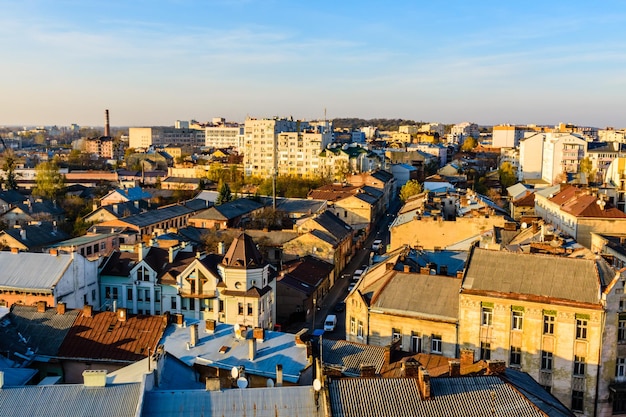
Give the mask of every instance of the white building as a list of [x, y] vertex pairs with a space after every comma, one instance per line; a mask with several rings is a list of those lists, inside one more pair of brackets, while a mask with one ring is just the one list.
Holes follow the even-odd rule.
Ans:
[[150, 147], [172, 145], [198, 147], [204, 146], [205, 142], [205, 132], [201, 130], [183, 128], [167, 127], [131, 127], [129, 130], [129, 148], [137, 148], [146, 149]]
[[528, 131], [525, 127], [516, 126], [512, 125], [501, 125], [493, 127], [492, 140], [492, 147], [507, 147], [511, 148], [519, 146], [519, 141], [524, 137], [524, 133]]
[[518, 178], [520, 181], [529, 180], [538, 180], [542, 178], [543, 154], [543, 148], [546, 133], [534, 133], [528, 132], [525, 136], [519, 143], [519, 155]]
[[552, 183], [563, 173], [577, 173], [579, 170], [580, 161], [585, 157], [587, 149], [587, 142], [579, 136], [573, 134], [563, 133], [547, 133], [543, 145], [542, 172], [542, 179], [547, 182]]

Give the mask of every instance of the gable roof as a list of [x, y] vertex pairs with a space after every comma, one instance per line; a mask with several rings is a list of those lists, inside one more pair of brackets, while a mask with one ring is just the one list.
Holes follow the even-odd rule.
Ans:
[[212, 207], [197, 214], [193, 218], [212, 220], [231, 220], [246, 214], [248, 214], [263, 207], [263, 204], [247, 198], [238, 198], [240, 199], [230, 201], [217, 206]]
[[549, 303], [555, 300], [581, 302], [600, 305], [601, 283], [611, 279], [607, 277], [600, 277], [596, 263], [602, 260], [582, 259], [536, 254], [516, 253], [473, 248], [468, 260], [468, 264], [462, 286], [462, 292], [474, 293], [476, 292], [489, 293], [501, 296], [533, 296], [537, 299]]
[[24, 200], [24, 195], [15, 190], [7, 190], [0, 192], [0, 200], [8, 204], [12, 204], [16, 203], [21, 202]]
[[194, 212], [183, 205], [173, 205], [138, 214], [123, 218], [122, 221], [129, 224], [139, 227], [144, 227], [180, 216], [192, 213]]
[[335, 340], [322, 338], [322, 352], [321, 356], [325, 365], [339, 368], [344, 375], [352, 377], [360, 377], [360, 365], [373, 365], [375, 369], [376, 375], [381, 374], [385, 360], [385, 347], [357, 343], [344, 340]]
[[70, 236], [49, 222], [38, 222], [38, 223], [21, 226], [20, 228], [8, 228], [1, 232], [9, 236], [30, 249], [38, 248], [56, 242], [66, 239]]
[[352, 233], [352, 229], [349, 225], [327, 210], [315, 217], [313, 220], [336, 239], [341, 242]]
[[239, 236], [234, 239], [225, 255], [221, 264], [231, 267], [249, 269], [263, 268], [267, 264], [264, 260], [257, 246], [250, 236], [243, 232]]
[[36, 289], [49, 293], [73, 262], [73, 257], [81, 255], [75, 254], [61, 254], [53, 255], [45, 253], [36, 253], [24, 252], [14, 253], [1, 251], [0, 258], [0, 289], [26, 289], [31, 290]]
[[76, 358], [89, 359], [94, 361], [103, 360], [110, 360], [124, 362], [133, 362], [147, 357], [149, 352], [154, 352], [166, 326], [166, 316], [145, 316], [127, 315], [125, 322], [119, 320], [116, 312], [103, 311], [105, 312], [94, 312], [90, 318], [83, 314], [79, 314], [77, 318], [60, 347], [58, 355], [64, 358]]

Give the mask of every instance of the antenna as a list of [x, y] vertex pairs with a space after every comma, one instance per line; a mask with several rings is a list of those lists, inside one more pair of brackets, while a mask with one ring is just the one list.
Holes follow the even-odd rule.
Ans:
[[238, 388], [243, 389], [247, 388], [248, 386], [248, 382], [246, 378], [242, 376], [237, 379], [237, 384]]
[[238, 378], [239, 374], [239, 371], [238, 367], [234, 366], [233, 366], [231, 370], [231, 377], [234, 379]]
[[315, 391], [320, 391], [322, 386], [321, 385], [321, 381], [319, 379], [315, 379], [313, 382], [313, 387]]

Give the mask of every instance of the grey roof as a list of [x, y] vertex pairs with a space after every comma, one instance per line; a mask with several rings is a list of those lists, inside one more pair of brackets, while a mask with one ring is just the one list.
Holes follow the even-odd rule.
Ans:
[[[423, 400], [420, 396], [417, 379], [411, 378], [345, 378], [331, 381], [329, 389], [331, 412], [334, 417], [374, 417], [383, 416], [394, 417], [414, 416], [481, 417], [495, 415], [503, 417], [546, 417], [543, 413], [537, 409], [531, 400], [511, 385], [496, 376], [483, 376], [451, 378], [431, 378], [431, 399]], [[565, 409], [551, 416], [574, 416]], [[552, 398], [553, 403], [559, 404], [558, 400]], [[528, 383], [537, 385], [533, 380]]]
[[49, 291], [55, 286], [66, 270], [71, 264], [73, 255], [65, 254], [59, 254], [55, 256], [44, 253], [37, 253], [21, 252], [16, 254], [9, 252], [0, 252], [0, 288], [9, 289], [15, 288], [26, 289], [36, 289]]
[[4, 387], [14, 386], [15, 387], [21, 386], [25, 386], [28, 382], [32, 380], [38, 372], [36, 369], [25, 368], [21, 368], [5, 367], [0, 366], [0, 370], [4, 375]]
[[173, 205], [149, 211], [131, 216], [123, 218], [122, 221], [139, 227], [144, 227], [180, 216], [192, 213], [192, 210], [182, 205]]
[[325, 229], [339, 241], [341, 241], [349, 235], [352, 231], [351, 227], [329, 211], [328, 210], [315, 217], [315, 220], [319, 225]]
[[[218, 323], [214, 333], [210, 334], [205, 331], [205, 321], [189, 321], [186, 328], [172, 325], [167, 328], [161, 343], [165, 345], [165, 350], [186, 364], [191, 366], [196, 363], [230, 371], [233, 366], [245, 366], [246, 373], [267, 377], [276, 378], [276, 364], [282, 364], [284, 381], [294, 383], [299, 382], [300, 375], [309, 365], [305, 346], [295, 345], [295, 338], [293, 334], [272, 331], [265, 331], [265, 341], [257, 343], [257, 354], [254, 361], [250, 361], [248, 356], [249, 352], [248, 342], [244, 339], [236, 339], [232, 325]], [[189, 326], [194, 323], [198, 323], [198, 329], [199, 339], [197, 345], [188, 351], [185, 344], [190, 340], [190, 331]], [[222, 347], [228, 347], [226, 353], [219, 353]]]
[[80, 246], [88, 244], [112, 237], [118, 235], [115, 233], [106, 233], [104, 234], [90, 234], [84, 235], [70, 239], [64, 240], [55, 244], [48, 246], [49, 248]]
[[220, 220], [231, 220], [244, 215], [250, 213], [263, 207], [263, 204], [246, 198], [239, 198], [239, 199], [227, 202], [217, 206], [212, 207], [199, 213], [194, 217], [199, 219]]
[[324, 338], [322, 341], [322, 357], [324, 364], [340, 368], [343, 374], [347, 376], [356, 377], [360, 375], [360, 365], [374, 365], [377, 374], [380, 374], [384, 363], [384, 356], [385, 348], [380, 346], [369, 345], [351, 342], [344, 340], [333, 340]]
[[412, 313], [419, 316], [438, 317], [456, 321], [458, 316], [458, 297], [461, 280], [455, 277], [424, 274], [408, 273], [394, 271], [393, 277], [375, 293], [372, 299], [371, 306], [379, 310], [407, 313]]
[[41, 223], [26, 225], [19, 228], [6, 228], [3, 232], [23, 244], [31, 250], [39, 247], [68, 238], [70, 236], [65, 232], [58, 229], [51, 222], [41, 222]]
[[0, 415], [5, 417], [44, 416], [64, 416], [71, 417], [86, 416], [95, 417], [102, 416], [135, 417], [141, 394], [140, 383], [129, 384], [101, 387], [85, 387], [81, 385], [51, 385], [16, 387], [17, 388], [5, 387], [0, 390]]
[[324, 416], [324, 408], [322, 404], [318, 407], [316, 403], [314, 389], [310, 386], [283, 387], [238, 389], [219, 391], [192, 390], [184, 391], [176, 391], [154, 390], [145, 394], [142, 417], [179, 416], [216, 416], [243, 417], [247, 416], [264, 417], [289, 417]]
[[597, 304], [600, 300], [600, 279], [596, 265], [596, 261], [592, 259], [582, 259], [536, 254], [515, 253], [474, 248], [470, 255], [463, 284], [463, 290], [485, 291], [503, 294], [516, 294], [531, 295], [544, 298], [554, 298], [564, 300]]
[[14, 305], [9, 315], [4, 318], [0, 327], [0, 351], [9, 351], [11, 359], [15, 353], [24, 355], [29, 349], [37, 355], [48, 356], [56, 356], [60, 346], [81, 310], [68, 310], [62, 315], [58, 314], [56, 308], [49, 308], [44, 312], [40, 313], [35, 306]]

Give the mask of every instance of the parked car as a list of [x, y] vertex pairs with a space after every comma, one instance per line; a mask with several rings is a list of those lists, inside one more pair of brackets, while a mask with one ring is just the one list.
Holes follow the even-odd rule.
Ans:
[[346, 303], [344, 302], [339, 302], [335, 305], [334, 310], [335, 312], [339, 313], [345, 311]]
[[354, 276], [353, 274], [352, 280], [356, 282], [357, 281], [359, 280], [365, 271], [362, 269], [358, 269], [354, 271]]
[[382, 248], [382, 240], [378, 239], [376, 241], [375, 239], [372, 245], [372, 251], [376, 252], [380, 252], [380, 251]]
[[356, 284], [356, 282], [352, 282], [348, 287], [348, 292], [350, 292], [355, 288]]
[[325, 320], [324, 323], [324, 331], [334, 331], [337, 323], [337, 319], [336, 315], [328, 315]]

